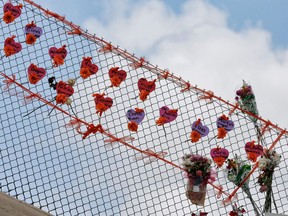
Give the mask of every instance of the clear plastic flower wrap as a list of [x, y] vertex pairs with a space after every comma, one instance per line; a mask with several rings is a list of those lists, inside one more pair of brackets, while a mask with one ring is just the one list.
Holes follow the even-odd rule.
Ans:
[[209, 159], [203, 156], [196, 154], [186, 154], [182, 157], [183, 161], [182, 165], [186, 171], [187, 177], [188, 179], [186, 193], [187, 198], [195, 205], [204, 206], [205, 202], [206, 193], [207, 187], [207, 182], [211, 182], [216, 180], [215, 174], [211, 168], [212, 161]]

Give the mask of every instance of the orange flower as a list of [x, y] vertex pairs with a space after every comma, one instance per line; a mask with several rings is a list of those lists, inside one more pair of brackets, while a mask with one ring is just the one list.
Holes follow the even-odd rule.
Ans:
[[145, 111], [144, 110], [139, 108], [135, 108], [135, 112], [137, 113], [141, 113]]
[[136, 132], [138, 129], [138, 124], [136, 122], [132, 121], [133, 122], [129, 122], [128, 125], [128, 129], [133, 132]]
[[6, 57], [13, 55], [15, 52], [14, 48], [12, 46], [8, 45], [7, 45], [5, 46], [4, 47], [4, 52]]
[[60, 66], [58, 65], [63, 65], [64, 63], [64, 59], [59, 55], [55, 55], [53, 59], [54, 62], [53, 63], [55, 67]]
[[96, 105], [96, 114], [100, 113], [99, 114], [101, 118], [103, 112], [107, 110], [109, 107], [107, 107], [104, 103], [100, 102]]
[[84, 79], [88, 78], [91, 74], [91, 73], [88, 67], [82, 67], [80, 71], [80, 76]]
[[156, 124], [159, 126], [161, 126], [165, 124], [167, 120], [168, 119], [164, 117], [160, 117], [157, 121], [156, 119]]
[[34, 34], [29, 33], [29, 34], [26, 35], [26, 43], [30, 45], [33, 45], [36, 41], [37, 38], [36, 38]]
[[59, 104], [65, 104], [68, 98], [67, 95], [63, 94], [57, 94], [56, 99], [56, 103]]
[[30, 73], [29, 75], [28, 73], [28, 78], [30, 83], [33, 84], [37, 84], [37, 83], [39, 80], [39, 78], [37, 74], [35, 73]]
[[3, 18], [4, 22], [7, 24], [12, 23], [15, 19], [15, 18], [12, 12], [10, 11], [8, 11], [4, 13]]
[[222, 167], [223, 163], [224, 165], [225, 159], [226, 158], [220, 157], [216, 157], [212, 160], [216, 163], [217, 167], [218, 168]]
[[201, 139], [201, 134], [198, 132], [193, 130], [190, 135], [190, 136], [192, 143], [197, 143], [195, 142], [199, 141], [200, 137]]
[[229, 118], [223, 114], [220, 118], [220, 119], [228, 121], [226, 120], [229, 120]]
[[252, 152], [248, 152], [247, 154], [247, 158], [253, 162], [255, 163], [257, 160], [258, 155]]
[[117, 87], [119, 87], [122, 81], [118, 76], [112, 76], [110, 79], [112, 86]]
[[140, 100], [143, 101], [145, 101], [147, 98], [149, 94], [149, 92], [145, 90], [141, 90], [139, 96], [140, 96]]
[[219, 128], [218, 129], [218, 133], [217, 137], [218, 139], [222, 139], [226, 136], [227, 132], [225, 129], [226, 128], [221, 128], [223, 127]]
[[36, 25], [33, 20], [32, 22], [26, 25], [26, 27], [31, 28], [32, 27], [36, 27]]

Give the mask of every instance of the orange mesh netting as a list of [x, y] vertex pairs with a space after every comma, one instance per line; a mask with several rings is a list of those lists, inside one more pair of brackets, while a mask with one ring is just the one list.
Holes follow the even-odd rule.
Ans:
[[[288, 214], [288, 190], [284, 183], [288, 179], [286, 159], [288, 134], [285, 129], [250, 112], [237, 103], [231, 103], [176, 76], [151, 64], [143, 58], [139, 58], [116, 46], [83, 30], [56, 13], [46, 10], [29, 0], [17, 1], [11, 3], [1, 2], [2, 19], [1, 24], [1, 85], [2, 91], [1, 98], [0, 185], [2, 191], [55, 215], [194, 215], [206, 212], [210, 215], [233, 215], [232, 208], [243, 206], [247, 215], [262, 215], [263, 211]], [[216, 181], [207, 180], [207, 192], [204, 206], [192, 204], [186, 192], [188, 179], [185, 167], [181, 165], [183, 156], [190, 153], [197, 154], [211, 158], [210, 153], [213, 157], [212, 169], [217, 173]], [[272, 187], [263, 193], [259, 193], [258, 175], [263, 164], [258, 162], [258, 153], [252, 150], [254, 146], [275, 151], [282, 156], [280, 164], [273, 171]], [[242, 158], [250, 167], [235, 185], [229, 179], [229, 173], [225, 172], [229, 159]], [[233, 121], [233, 128], [220, 127], [216, 122], [220, 119], [224, 121]], [[267, 204], [266, 194], [271, 195]], [[192, 192], [199, 190], [194, 187]]]

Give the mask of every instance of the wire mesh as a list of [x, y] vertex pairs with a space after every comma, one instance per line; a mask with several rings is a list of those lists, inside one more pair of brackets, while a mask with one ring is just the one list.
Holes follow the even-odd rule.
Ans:
[[[203, 208], [191, 204], [185, 195], [187, 179], [183, 178], [183, 171], [172, 164], [181, 165], [184, 153], [196, 153], [210, 157], [210, 149], [218, 146], [225, 147], [230, 153], [230, 157], [236, 154], [245, 159], [246, 155], [244, 148], [246, 142], [257, 140], [257, 130], [247, 114], [238, 109], [230, 116], [236, 126], [223, 140], [213, 139], [217, 134], [216, 120], [223, 114], [228, 114], [233, 107], [230, 103], [214, 96], [212, 104], [198, 98], [205, 91], [191, 87], [189, 91], [181, 92], [185, 86], [181, 78], [171, 75], [170, 79], [159, 79], [158, 67], [143, 66], [135, 69], [129, 64], [140, 59], [119, 48], [113, 52], [98, 52], [108, 43], [94, 36], [85, 37], [86, 31], [81, 34], [67, 34], [72, 30], [65, 19], [57, 19], [26, 1], [13, 1], [13, 4], [23, 3], [22, 15], [12, 23], [6, 25], [2, 20], [0, 40], [3, 48], [5, 38], [15, 35], [17, 41], [21, 42], [23, 49], [13, 56], [5, 57], [2, 50], [0, 70], [9, 76], [16, 75], [16, 81], [35, 93], [40, 93], [42, 97], [50, 101], [55, 98], [56, 92], [48, 85], [48, 78], [54, 76], [57, 81], [79, 77], [80, 66], [83, 57], [91, 56], [93, 61], [99, 68], [98, 73], [87, 79], [78, 78], [74, 87], [75, 93], [71, 96], [72, 106], [61, 105], [62, 109], [88, 123], [99, 124], [109, 133], [118, 137], [135, 137], [130, 144], [138, 149], [132, 149], [118, 142], [108, 143], [104, 141], [110, 138], [99, 132], [84, 139], [72, 128], [64, 127], [71, 119], [71, 117], [36, 100], [29, 104], [23, 106], [23, 98], [7, 94], [3, 91], [0, 97], [1, 103], [0, 177], [1, 191], [42, 209], [54, 215], [188, 215], [199, 210], [208, 212], [208, 215], [228, 215], [232, 206], [223, 206], [221, 201], [225, 199], [225, 194], [217, 200], [213, 187], [208, 187], [205, 205]], [[287, 188], [284, 183], [288, 178], [286, 159], [288, 155], [287, 146], [287, 132], [271, 123], [271, 129], [263, 135], [262, 144], [267, 149], [279, 137], [274, 149], [282, 155], [282, 161], [274, 173], [273, 186], [274, 197], [278, 208], [272, 205], [272, 212], [288, 213]], [[145, 109], [145, 118], [140, 125], [137, 133], [128, 130], [126, 112], [137, 107]], [[100, 117], [95, 112], [95, 105], [92, 93], [104, 93], [113, 99], [113, 106]], [[189, 141], [191, 126], [199, 118], [210, 130], [209, 135], [196, 144]], [[44, 32], [33, 46], [25, 44], [25, 35], [23, 28], [33, 20]], [[54, 68], [48, 53], [49, 47], [60, 47], [67, 44], [68, 54], [63, 65]], [[143, 102], [139, 99], [137, 83], [140, 78], [145, 78], [150, 81], [156, 79], [156, 90], [150, 93], [148, 100]], [[27, 69], [31, 63], [47, 69], [47, 76], [35, 85], [28, 84]], [[157, 126], [155, 120], [159, 118], [159, 110], [163, 106], [178, 110], [177, 120], [163, 126]], [[118, 87], [111, 87], [108, 72], [111, 67], [119, 67], [127, 72], [127, 79]], [[252, 174], [249, 185], [252, 196], [259, 208], [263, 208], [265, 194], [259, 192], [257, 182], [258, 170]], [[222, 168], [218, 169], [213, 165], [218, 174], [216, 185], [222, 185], [226, 193], [230, 193], [237, 187], [227, 180]], [[255, 215], [251, 204], [240, 188], [237, 202], [239, 206], [243, 205], [248, 215]], [[150, 149], [155, 152], [167, 152], [165, 159], [173, 164], [148, 156], [139, 160], [143, 155], [138, 150]], [[266, 122], [259, 118], [258, 123], [259, 127], [264, 126]], [[39, 106], [43, 106], [27, 116], [24, 116]], [[1, 0], [1, 12], [5, 2]], [[17, 91], [23, 91], [20, 87], [15, 87]], [[6, 85], [1, 82], [2, 88]]]

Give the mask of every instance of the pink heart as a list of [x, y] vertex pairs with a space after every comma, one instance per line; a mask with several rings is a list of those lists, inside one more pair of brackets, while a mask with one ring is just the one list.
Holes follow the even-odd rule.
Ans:
[[81, 68], [86, 67], [88, 67], [90, 71], [92, 74], [96, 74], [97, 73], [99, 69], [97, 65], [92, 63], [90, 59], [84, 58], [86, 59], [83, 59], [81, 64]]
[[67, 55], [67, 51], [64, 47], [64, 49], [60, 48], [59, 49], [55, 47], [51, 47], [49, 50], [49, 55], [53, 60], [54, 56], [59, 55], [60, 55], [64, 60]]
[[130, 109], [128, 110], [126, 115], [129, 121], [133, 121], [137, 123], [138, 124], [140, 124], [144, 118], [145, 117], [145, 113], [144, 111], [142, 112], [137, 112], [133, 109]]
[[234, 122], [230, 120], [226, 120], [221, 118], [222, 117], [219, 117], [216, 122], [218, 128], [223, 128], [227, 131], [230, 131], [234, 129]]
[[94, 100], [96, 105], [101, 102], [102, 103], [109, 108], [113, 105], [113, 100], [109, 97], [104, 98], [106, 97], [95, 97], [95, 98]]
[[165, 117], [167, 119], [165, 123], [167, 123], [171, 122], [177, 118], [178, 113], [176, 112], [168, 112], [171, 110], [166, 106], [164, 106], [160, 108], [160, 115], [161, 117]]
[[200, 122], [196, 121], [192, 124], [192, 130], [197, 131], [201, 136], [202, 137], [207, 136], [209, 132], [209, 128], [206, 126], [202, 126], [204, 125]]
[[20, 7], [16, 6], [14, 6], [10, 3], [6, 3], [4, 6], [4, 13], [5, 13], [9, 11], [11, 11], [13, 16], [16, 18], [17, 18], [21, 15], [21, 11], [22, 12]]
[[56, 86], [56, 90], [57, 94], [64, 94], [68, 96], [69, 98], [74, 92], [74, 91], [73, 87], [66, 83], [66, 82], [61, 81], [59, 82], [58, 82]]
[[210, 154], [213, 160], [217, 165], [218, 168], [222, 167], [224, 163], [228, 157], [229, 156], [229, 152], [228, 150], [224, 148], [219, 148], [219, 147], [217, 148], [213, 148], [210, 152]]
[[254, 142], [247, 142], [245, 145], [245, 150], [247, 154], [249, 153], [253, 153], [257, 155], [257, 157], [262, 155], [263, 153], [263, 148], [262, 146], [258, 144], [259, 145], [255, 145]]
[[213, 148], [212, 150], [211, 148], [210, 154], [212, 158], [219, 157], [220, 157], [226, 160], [227, 159], [229, 155], [229, 151], [227, 149], [223, 148]]
[[25, 26], [24, 30], [25, 34], [29, 34], [29, 33], [34, 35], [35, 37], [39, 38], [42, 34], [43, 32], [41, 28], [39, 27], [29, 27]]
[[109, 77], [112, 78], [114, 76], [118, 76], [118, 78], [122, 81], [124, 81], [126, 79], [127, 75], [126, 71], [122, 70], [118, 70], [120, 69], [117, 67], [115, 68], [111, 68], [109, 71]]
[[156, 87], [155, 82], [151, 81], [147, 81], [147, 79], [143, 78], [142, 78], [138, 80], [138, 87], [140, 91], [145, 90], [150, 93], [155, 90]]
[[7, 38], [4, 43], [4, 46], [8, 46], [6, 45], [12, 46], [14, 50], [14, 54], [15, 54], [21, 51], [22, 49], [22, 45], [20, 43], [16, 42], [15, 42], [14, 38]]
[[34, 73], [38, 76], [39, 80], [43, 79], [44, 78], [46, 74], [46, 70], [43, 68], [39, 68], [35, 65], [32, 63], [28, 68], [28, 73], [29, 75], [33, 73]]

